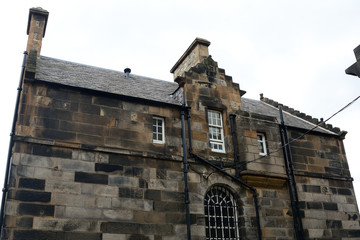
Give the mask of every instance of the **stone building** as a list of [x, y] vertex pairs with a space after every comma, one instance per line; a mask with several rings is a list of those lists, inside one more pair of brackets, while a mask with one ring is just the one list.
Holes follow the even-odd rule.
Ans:
[[24, 65], [10, 146], [7, 172], [10, 180], [5, 184], [1, 215], [2, 239], [61, 239], [112, 240], [139, 239], [158, 240], [191, 239], [360, 239], [359, 214], [343, 144], [346, 132], [323, 123], [307, 115], [262, 96], [259, 100], [244, 98], [245, 93], [208, 54], [209, 41], [197, 37], [170, 71], [174, 74], [174, 83], [135, 75], [128, 68], [123, 72], [104, 69], [56, 59], [40, 55], [41, 46], [47, 24], [48, 12], [40, 8], [31, 8], [29, 14], [27, 55], [24, 56]]

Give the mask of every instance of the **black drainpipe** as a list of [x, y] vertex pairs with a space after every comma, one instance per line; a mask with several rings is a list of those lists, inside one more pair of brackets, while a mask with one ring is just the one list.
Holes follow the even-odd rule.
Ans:
[[192, 143], [191, 138], [192, 140], [191, 125], [191, 118], [190, 109], [192, 108], [188, 107], [187, 108], [187, 115], [188, 125], [188, 129], [189, 145], [189, 151], [191, 154], [193, 150], [192, 146]]
[[293, 186], [294, 186], [295, 204], [299, 222], [299, 229], [301, 237], [301, 239], [304, 239], [303, 233], [303, 229], [302, 218], [300, 211], [298, 194], [294, 168], [292, 157], [292, 154], [289, 142], [288, 137], [286, 126], [285, 127], [284, 131], [285, 135], [285, 141], [287, 144], [288, 151], [289, 157], [289, 162], [290, 172], [292, 176]]
[[185, 187], [184, 191], [185, 197], [186, 217], [187, 231], [187, 240], [191, 240], [191, 227], [190, 216], [189, 203], [190, 205], [189, 196], [188, 177], [188, 173], [189, 165], [187, 161], [186, 139], [185, 126], [185, 111], [186, 107], [185, 100], [185, 95], [183, 92], [183, 105], [181, 111], [181, 116], [182, 136], [183, 157], [183, 165], [184, 179]]
[[296, 239], [300, 240], [304, 240], [303, 232], [303, 228], [301, 215], [299, 205], [296, 182], [292, 157], [290, 145], [288, 139], [287, 129], [284, 122], [283, 115], [282, 107], [280, 107], [279, 110], [281, 122], [280, 128], [282, 147], [283, 145], [283, 150], [285, 165], [289, 189], [291, 204], [293, 215], [294, 227], [296, 235]]
[[230, 178], [236, 182], [250, 190], [253, 194], [254, 203], [255, 207], [256, 218], [258, 233], [258, 240], [262, 240], [262, 234], [260, 225], [259, 208], [258, 203], [257, 192], [255, 188], [240, 180], [240, 179], [233, 176], [228, 173], [221, 168], [215, 165], [209, 161], [192, 152], [192, 142], [191, 133], [190, 108], [188, 108], [188, 128], [189, 144], [191, 147], [190, 151], [190, 155], [196, 159], [197, 160], [205, 164], [210, 166], [215, 169], [219, 172]]
[[233, 144], [234, 163], [235, 171], [235, 177], [238, 178], [239, 178], [239, 173], [238, 160], [236, 139], [234, 123], [234, 118], [235, 120], [236, 115], [232, 114], [230, 114], [230, 121], [231, 129]]
[[14, 145], [13, 136], [14, 138], [16, 124], [18, 117], [19, 104], [22, 88], [23, 78], [25, 71], [25, 66], [28, 53], [29, 52], [25, 51], [24, 54], [21, 72], [19, 83], [19, 85], [17, 89], [17, 95], [14, 113], [11, 131], [10, 136], [10, 140], [8, 152], [7, 162], [6, 166], [4, 182], [4, 186], [2, 190], [2, 199], [1, 203], [0, 222], [0, 240], [2, 239], [2, 232], [4, 225], [4, 212], [6, 196], [8, 191], [9, 177], [11, 165], [12, 149]]

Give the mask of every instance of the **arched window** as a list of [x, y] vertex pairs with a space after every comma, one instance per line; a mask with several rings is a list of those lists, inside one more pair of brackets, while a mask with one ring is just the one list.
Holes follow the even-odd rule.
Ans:
[[232, 194], [229, 190], [221, 186], [213, 186], [205, 195], [204, 203], [205, 213], [206, 235], [206, 240], [219, 240], [223, 239], [232, 240], [236, 240], [240, 239], [238, 230], [237, 207], [236, 203]]

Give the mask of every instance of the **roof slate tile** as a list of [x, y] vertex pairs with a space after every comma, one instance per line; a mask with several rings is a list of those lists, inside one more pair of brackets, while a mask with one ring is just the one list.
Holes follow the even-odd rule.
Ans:
[[[160, 80], [131, 74], [127, 79], [125, 73], [118, 71], [95, 67], [47, 57], [41, 56], [37, 59], [36, 68], [36, 74], [35, 78], [42, 81], [70, 86], [114, 94], [138, 98], [158, 102], [176, 105], [181, 104], [170, 96], [178, 87], [177, 83]], [[278, 108], [264, 102], [242, 97], [242, 106], [243, 110], [249, 112], [277, 118], [280, 123], [279, 111]], [[298, 117], [288, 112], [284, 111], [284, 120], [286, 125], [308, 130], [313, 128], [315, 124]], [[334, 135], [335, 133], [319, 126], [315, 131]]]
[[41, 56], [37, 59], [35, 79], [49, 82], [87, 89], [95, 90], [103, 92], [139, 98], [164, 103], [179, 105], [179, 103], [170, 96], [178, 87], [178, 83], [171, 82], [139, 76], [131, 73], [129, 78], [122, 72], [65, 61], [47, 57]]

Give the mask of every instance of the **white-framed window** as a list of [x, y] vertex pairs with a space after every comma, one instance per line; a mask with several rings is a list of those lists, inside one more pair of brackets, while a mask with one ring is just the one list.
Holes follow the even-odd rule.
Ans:
[[153, 143], [158, 143], [162, 144], [165, 143], [165, 131], [164, 122], [164, 118], [157, 117], [153, 117]]
[[263, 156], [267, 155], [266, 140], [265, 134], [261, 133], [257, 133], [258, 149], [259, 147], [259, 154]]
[[224, 140], [223, 125], [222, 116], [221, 112], [218, 111], [208, 110], [209, 135], [211, 150], [215, 152], [220, 152], [224, 153], [225, 151]]
[[206, 235], [206, 240], [226, 240], [240, 240], [238, 225], [238, 211], [236, 202], [232, 193], [228, 189], [221, 186], [213, 186], [206, 194], [204, 200], [205, 225]]

